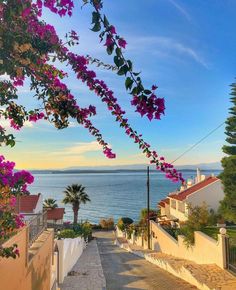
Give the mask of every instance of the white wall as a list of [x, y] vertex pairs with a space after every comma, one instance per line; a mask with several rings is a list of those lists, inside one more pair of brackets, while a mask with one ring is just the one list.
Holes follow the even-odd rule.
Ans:
[[176, 199], [176, 209], [175, 209], [170, 206], [170, 218], [177, 218], [181, 221], [186, 221], [187, 219], [187, 215], [181, 211], [178, 210], [178, 202]]
[[58, 247], [59, 257], [59, 283], [63, 283], [64, 278], [73, 267], [82, 253], [84, 248], [84, 239], [80, 237], [72, 239], [66, 239], [56, 240], [56, 243]]
[[202, 205], [203, 202], [205, 202], [209, 207], [210, 208], [216, 211], [217, 210], [219, 206], [219, 202], [223, 199], [225, 194], [224, 193], [222, 184], [220, 180], [217, 180], [217, 181], [207, 186], [193, 194], [188, 196], [186, 200], [187, 203], [193, 205], [193, 206]]
[[47, 222], [53, 224], [58, 225], [62, 225], [63, 223], [63, 219], [59, 219], [61, 220], [47, 220]]
[[42, 194], [39, 194], [39, 198], [35, 209], [34, 210], [35, 215], [36, 214], [42, 212], [43, 210], [43, 199]]

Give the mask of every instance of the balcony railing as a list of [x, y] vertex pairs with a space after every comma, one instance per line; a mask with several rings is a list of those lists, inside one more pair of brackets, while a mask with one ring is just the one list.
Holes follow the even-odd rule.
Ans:
[[37, 214], [35, 217], [28, 221], [29, 237], [29, 248], [41, 234], [47, 227], [47, 212], [42, 212], [44, 213]]

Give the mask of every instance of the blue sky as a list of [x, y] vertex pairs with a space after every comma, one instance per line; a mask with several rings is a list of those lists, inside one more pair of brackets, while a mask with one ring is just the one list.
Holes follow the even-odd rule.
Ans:
[[[234, 0], [217, 1], [209, 0], [126, 0], [112, 1], [104, 0], [104, 10], [110, 21], [127, 41], [126, 57], [134, 61], [136, 70], [141, 70], [144, 83], [148, 86], [154, 84], [159, 85], [158, 94], [166, 99], [166, 114], [161, 121], [149, 121], [138, 116], [130, 105], [130, 97], [124, 89], [124, 79], [110, 72], [94, 67], [99, 77], [104, 79], [125, 109], [130, 122], [160, 154], [166, 156], [168, 161], [172, 161], [197, 141], [225, 120], [228, 115], [230, 84], [235, 79], [236, 49], [236, 38], [233, 29], [236, 25], [236, 20], [235, 16], [236, 4]], [[85, 129], [72, 123], [70, 128], [60, 131], [56, 130], [53, 126], [43, 122], [32, 126], [30, 124], [17, 135], [18, 144], [12, 149], [4, 148], [3, 152], [8, 159], [15, 160], [18, 168], [63, 168], [73, 166], [91, 166], [146, 163], [146, 160], [138, 149], [119, 127], [105, 107], [94, 94], [87, 92], [86, 87], [74, 78], [73, 74], [69, 71], [70, 76], [67, 82], [73, 93], [78, 97], [78, 101], [81, 106], [92, 104], [97, 106], [98, 114], [93, 121], [117, 154], [116, 160], [107, 160], [94, 140]], [[56, 26], [58, 33], [62, 36], [68, 31], [72, 29], [76, 30], [80, 36], [80, 45], [73, 49], [79, 53], [93, 56], [112, 64], [112, 59], [106, 55], [103, 45], [99, 44], [98, 35], [89, 30], [91, 21], [91, 8], [85, 7], [81, 10], [78, 5], [72, 18], [60, 18], [45, 11], [44, 18]], [[197, 147], [175, 163], [178, 164], [194, 164], [220, 161], [222, 155], [221, 148], [225, 139], [223, 126]], [[27, 87], [21, 88], [21, 100], [28, 108], [36, 104]]]

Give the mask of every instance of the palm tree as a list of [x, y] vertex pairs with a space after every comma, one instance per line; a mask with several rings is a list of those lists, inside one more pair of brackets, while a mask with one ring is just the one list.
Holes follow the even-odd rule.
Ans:
[[77, 224], [78, 218], [78, 212], [80, 208], [80, 205], [81, 203], [86, 204], [86, 203], [91, 201], [88, 195], [85, 191], [85, 187], [84, 187], [80, 184], [72, 184], [71, 186], [67, 186], [65, 192], [64, 190], [65, 196], [65, 197], [62, 202], [65, 204], [72, 204], [72, 206], [74, 214], [74, 224]]
[[45, 199], [43, 203], [43, 207], [47, 209], [53, 209], [58, 207], [57, 203], [55, 202], [57, 201], [51, 198], [47, 198], [49, 199]]

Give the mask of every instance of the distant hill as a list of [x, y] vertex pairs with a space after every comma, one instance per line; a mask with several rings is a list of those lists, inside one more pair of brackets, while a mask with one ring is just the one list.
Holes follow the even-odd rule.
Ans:
[[202, 170], [222, 170], [222, 167], [220, 162], [215, 162], [211, 163], [202, 163], [194, 165], [183, 165], [175, 166], [179, 169], [195, 169], [200, 168]]
[[[147, 164], [136, 164], [135, 165], [131, 165], [109, 166], [98, 166], [94, 167], [84, 166], [70, 167], [62, 169], [56, 170], [58, 169], [52, 170], [31, 170], [31, 172], [36, 173], [51, 173], [55, 174], [60, 173], [98, 173], [96, 172], [104, 173], [112, 171], [113, 172], [134, 171], [146, 171]], [[198, 168], [202, 170], [222, 170], [222, 168], [220, 162], [215, 162], [213, 163], [204, 163], [192, 165], [182, 165], [176, 166], [177, 169], [182, 170], [194, 170]], [[154, 166], [150, 166], [150, 170], [155, 170]]]
[[[112, 170], [146, 170], [147, 164], [132, 164], [130, 165], [108, 166], [87, 167], [84, 166], [80, 167], [81, 166], [75, 167], [70, 167], [63, 169], [66, 170]], [[176, 168], [181, 170], [184, 169], [195, 169], [199, 168], [203, 170], [220, 170], [222, 169], [221, 164], [220, 162], [215, 162], [211, 163], [203, 163], [191, 165], [176, 165]], [[154, 166], [150, 166], [151, 168], [153, 167], [154, 169]]]

